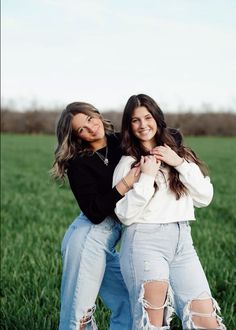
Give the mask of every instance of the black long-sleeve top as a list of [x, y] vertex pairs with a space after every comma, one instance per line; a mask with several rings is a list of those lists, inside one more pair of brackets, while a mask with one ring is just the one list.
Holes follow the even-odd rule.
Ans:
[[[122, 152], [120, 148], [120, 135], [116, 133], [112, 135], [107, 135], [108, 152], [107, 157], [109, 161], [108, 167], [106, 166], [96, 153], [76, 155], [73, 159], [71, 159], [68, 165], [67, 173], [71, 189], [76, 199], [81, 210], [89, 219], [89, 220], [95, 224], [99, 224], [109, 215], [114, 216], [114, 211], [117, 201], [123, 197], [119, 193], [116, 188], [112, 188], [112, 182], [113, 172], [122, 155]], [[96, 151], [105, 156], [106, 147]]]

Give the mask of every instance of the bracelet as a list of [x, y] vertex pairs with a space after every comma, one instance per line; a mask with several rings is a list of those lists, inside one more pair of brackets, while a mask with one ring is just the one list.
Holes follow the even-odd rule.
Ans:
[[132, 188], [128, 185], [128, 184], [124, 178], [121, 179], [121, 180], [125, 187], [129, 190]]

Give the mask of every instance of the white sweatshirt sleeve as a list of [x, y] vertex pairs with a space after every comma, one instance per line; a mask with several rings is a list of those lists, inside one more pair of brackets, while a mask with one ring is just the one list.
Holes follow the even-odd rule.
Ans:
[[185, 159], [184, 162], [175, 168], [179, 173], [179, 177], [181, 181], [187, 188], [189, 193], [193, 200], [194, 206], [199, 207], [205, 207], [209, 205], [213, 197], [213, 187], [208, 176], [204, 177], [198, 165], [192, 162], [188, 163]]
[[[148, 175], [143, 173], [141, 173], [139, 181], [134, 184], [132, 189], [129, 190], [122, 199], [119, 200], [116, 205], [115, 212], [117, 216], [122, 223], [126, 225], [130, 225], [134, 222], [137, 217], [143, 210], [152, 197], [155, 191], [154, 186], [154, 177]], [[113, 177], [113, 186], [117, 184], [129, 171], [131, 167], [133, 161], [131, 157], [127, 156], [123, 156], [117, 166], [114, 172]]]

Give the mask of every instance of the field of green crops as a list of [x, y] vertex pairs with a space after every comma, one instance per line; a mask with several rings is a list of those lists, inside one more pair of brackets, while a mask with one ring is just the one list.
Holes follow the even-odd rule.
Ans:
[[[52, 163], [55, 140], [54, 136], [28, 135], [1, 135], [1, 142], [1, 249], [1, 319], [0, 328], [11, 330], [17, 329], [34, 330], [57, 329], [59, 316], [61, 263], [60, 248], [60, 242], [67, 227], [79, 212], [76, 202], [67, 185], [60, 185], [52, 181], [49, 177], [48, 172]], [[235, 311], [236, 291], [235, 283], [236, 219], [236, 138], [218, 138], [202, 137], [186, 139], [188, 145], [192, 147], [209, 166], [211, 178], [215, 188], [215, 195], [212, 203], [208, 208], [197, 210], [197, 220], [192, 226], [193, 238], [212, 290], [213, 295], [221, 307], [225, 323], [229, 330], [236, 329]], [[99, 300], [96, 315], [99, 330], [107, 330], [109, 313]], [[171, 329], [180, 329], [175, 320]]]

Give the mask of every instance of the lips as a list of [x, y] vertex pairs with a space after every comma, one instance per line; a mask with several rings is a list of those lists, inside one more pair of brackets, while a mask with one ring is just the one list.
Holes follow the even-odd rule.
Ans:
[[138, 134], [145, 135], [146, 135], [152, 131], [150, 129], [146, 129], [138, 132], [140, 133]]

